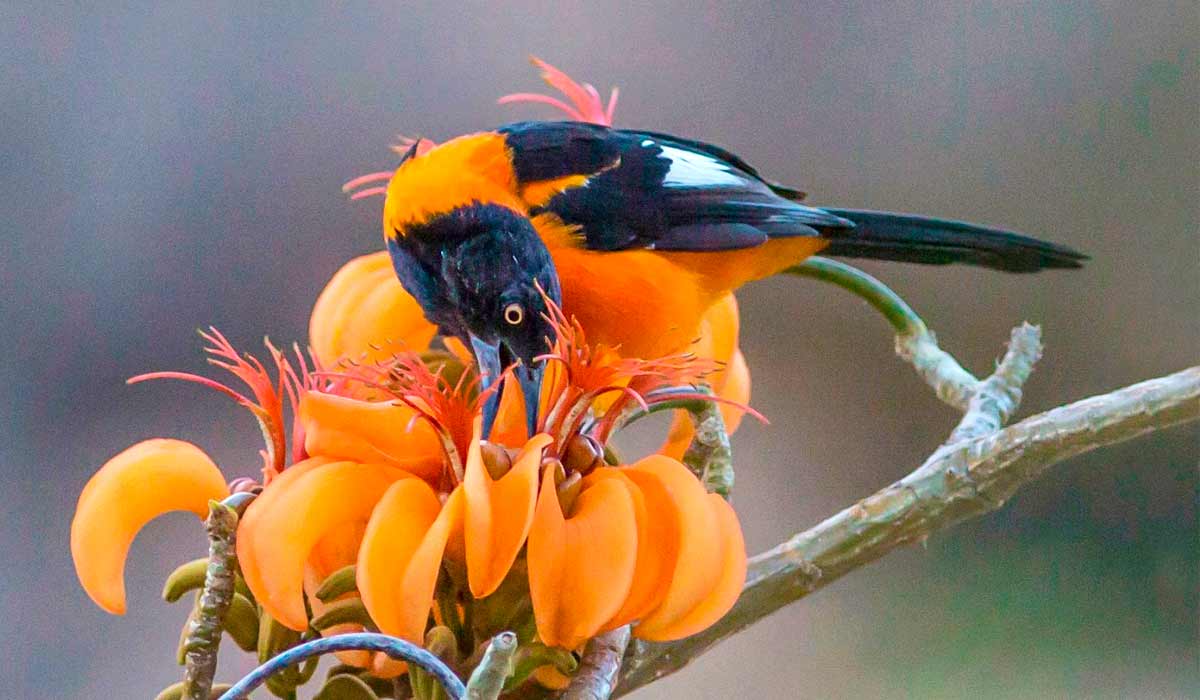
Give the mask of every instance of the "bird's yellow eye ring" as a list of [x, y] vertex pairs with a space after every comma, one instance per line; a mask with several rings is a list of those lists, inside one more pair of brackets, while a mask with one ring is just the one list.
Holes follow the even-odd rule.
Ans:
[[521, 304], [517, 303], [510, 303], [503, 308], [503, 317], [506, 323], [513, 326], [519, 325], [523, 322], [525, 314], [524, 310]]

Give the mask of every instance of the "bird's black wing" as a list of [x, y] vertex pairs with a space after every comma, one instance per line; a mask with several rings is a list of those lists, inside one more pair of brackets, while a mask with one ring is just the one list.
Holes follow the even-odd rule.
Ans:
[[580, 226], [589, 250], [651, 249], [669, 251], [712, 251], [754, 247], [773, 237], [836, 235], [854, 228], [852, 223], [828, 212], [796, 203], [803, 193], [766, 182], [751, 166], [727, 151], [711, 145], [652, 132], [618, 130], [582, 122], [523, 122], [500, 128], [511, 150], [514, 168], [519, 180], [525, 184], [578, 175], [590, 176], [585, 185], [565, 189], [533, 212], [551, 212], [567, 223]]

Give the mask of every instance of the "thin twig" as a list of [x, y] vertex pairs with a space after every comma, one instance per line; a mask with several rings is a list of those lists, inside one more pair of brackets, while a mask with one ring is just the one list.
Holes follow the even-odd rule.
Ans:
[[[719, 405], [714, 401], [690, 401], [687, 408], [693, 423], [693, 438], [681, 460], [701, 479], [709, 492], [716, 492], [728, 499], [734, 482], [731, 446]], [[711, 388], [702, 385], [697, 391], [711, 395]]]
[[187, 636], [184, 643], [186, 667], [182, 696], [188, 700], [208, 700], [216, 670], [218, 651], [225, 617], [233, 599], [237, 567], [235, 538], [238, 520], [238, 513], [233, 507], [217, 501], [210, 501], [206, 527], [209, 539], [209, 557], [205, 575], [205, 581], [195, 614], [190, 618]]
[[587, 643], [579, 666], [563, 696], [564, 700], [606, 700], [611, 697], [617, 682], [624, 654], [629, 644], [631, 632], [629, 626], [624, 626], [593, 638]]
[[1200, 418], [1200, 367], [1195, 367], [1070, 404], [1026, 419], [1007, 428], [943, 448], [909, 476], [751, 560], [744, 593], [731, 611], [716, 624], [693, 637], [665, 644], [634, 643], [627, 652], [617, 697], [676, 671], [720, 641], [790, 603], [901, 546], [920, 541], [959, 522], [999, 509], [1017, 489], [1029, 483], [1051, 466], [1081, 453]]
[[1004, 426], [1019, 406], [1022, 396], [1022, 388], [1042, 354], [1041, 332], [1039, 327], [1025, 323], [1012, 330], [1007, 352], [991, 376], [977, 384], [968, 402], [965, 414], [944, 445], [951, 446], [961, 441], [992, 433]]
[[516, 634], [505, 631], [492, 638], [480, 662], [471, 674], [467, 684], [465, 697], [469, 700], [496, 700], [502, 691], [506, 680], [512, 675], [514, 656], [518, 646]]

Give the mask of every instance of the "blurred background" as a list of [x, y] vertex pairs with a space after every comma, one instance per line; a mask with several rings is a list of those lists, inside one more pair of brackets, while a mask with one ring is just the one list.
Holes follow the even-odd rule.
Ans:
[[[0, 4], [0, 338], [0, 464], [1, 469], [0, 665], [5, 697], [149, 697], [181, 675], [172, 658], [185, 609], [159, 601], [160, 582], [176, 563], [204, 553], [203, 531], [189, 515], [164, 517], [134, 543], [128, 575], [130, 614], [111, 618], [89, 602], [73, 578], [66, 535], [77, 492], [102, 461], [142, 437], [175, 436], [202, 444], [230, 474], [255, 472], [260, 435], [249, 416], [218, 395], [176, 382], [126, 387], [125, 377], [154, 369], [203, 370], [195, 328], [215, 324], [242, 348], [256, 349], [262, 337], [304, 341], [310, 304], [344, 261], [379, 247], [379, 199], [351, 203], [337, 188], [347, 178], [394, 163], [387, 146], [398, 132], [440, 139], [549, 111], [495, 106], [499, 94], [543, 87], [525, 58], [532, 52], [602, 89], [620, 85], [619, 125], [671, 132], [728, 146], [772, 178], [806, 189], [812, 202], [925, 213], [1005, 226], [1076, 247], [1094, 256], [1083, 271], [1017, 277], [970, 269], [864, 264], [907, 298], [967, 367], [986, 373], [1014, 325], [1025, 319], [1044, 325], [1047, 354], [1028, 385], [1023, 415], [1195, 364], [1200, 344], [1197, 163], [1200, 159], [1200, 21], [1194, 3], [931, 2], [883, 4], [816, 0], [804, 3], [511, 3], [449, 7], [438, 3], [353, 3], [302, 10], [297, 4], [175, 3], [64, 9]], [[1162, 433], [1061, 464], [1002, 511], [902, 551], [775, 615], [637, 697], [891, 698], [1182, 697], [1200, 695], [1198, 652], [1197, 430]], [[742, 344], [757, 382], [753, 402], [773, 423], [745, 425], [736, 437], [739, 506], [751, 551], [760, 551], [909, 472], [947, 435], [956, 418], [892, 352], [891, 334], [880, 318], [847, 293], [810, 281], [777, 278], [744, 290]], [[251, 666], [247, 656], [227, 653], [219, 677], [228, 681]]]

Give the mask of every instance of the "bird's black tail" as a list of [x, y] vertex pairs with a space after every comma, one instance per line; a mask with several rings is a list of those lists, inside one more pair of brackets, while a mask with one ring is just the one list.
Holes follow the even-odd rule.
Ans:
[[826, 211], [852, 221], [856, 227], [831, 236], [831, 245], [822, 251], [822, 255], [858, 258], [869, 258], [940, 265], [952, 263], [962, 263], [1010, 272], [1033, 272], [1049, 268], [1079, 268], [1087, 256], [1072, 249], [1011, 232], [983, 227], [963, 222], [884, 212], [830, 208], [822, 207]]

